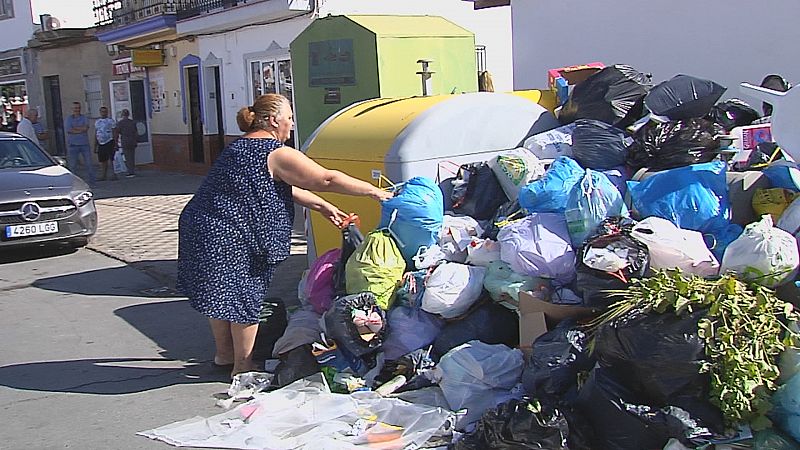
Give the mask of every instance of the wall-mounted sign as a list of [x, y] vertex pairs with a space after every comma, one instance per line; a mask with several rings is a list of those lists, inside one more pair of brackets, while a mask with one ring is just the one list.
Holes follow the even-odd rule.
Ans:
[[353, 39], [340, 39], [315, 42], [309, 42], [309, 83], [310, 87], [338, 85], [356, 85], [353, 43]]
[[112, 61], [113, 74], [116, 76], [123, 75], [128, 75], [134, 73], [144, 72], [146, 70], [141, 67], [137, 67], [132, 65], [131, 58], [123, 58]]
[[341, 89], [337, 87], [338, 88], [325, 88], [324, 104], [341, 104]]
[[0, 59], [0, 76], [23, 74], [22, 66], [21, 61], [21, 57], [11, 57], [13, 58]]
[[132, 50], [131, 52], [132, 62], [134, 66], [141, 67], [145, 67], [164, 66], [164, 55], [163, 50], [159, 49], [153, 50], [147, 49], [149, 50]]

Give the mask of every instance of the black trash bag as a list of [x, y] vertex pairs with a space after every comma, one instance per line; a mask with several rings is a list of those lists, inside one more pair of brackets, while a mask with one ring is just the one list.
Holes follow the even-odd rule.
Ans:
[[706, 361], [704, 342], [698, 335], [697, 323], [706, 314], [702, 309], [681, 318], [671, 313], [661, 314], [649, 313], [599, 326], [595, 336], [594, 356], [598, 361], [599, 365], [609, 371], [639, 399], [649, 405], [660, 407], [671, 405], [680, 407], [701, 420], [714, 431], [721, 431], [723, 427], [722, 413], [710, 403], [710, 374], [700, 372], [701, 365]]
[[[791, 87], [790, 83], [780, 75], [776, 74], [772, 74], [765, 76], [760, 85], [762, 87], [768, 88], [776, 91], [783, 92], [788, 91]], [[767, 102], [762, 102], [762, 110], [765, 116], [771, 116], [772, 114], [773, 108], [771, 104]]]
[[305, 344], [280, 355], [279, 356], [280, 361], [276, 369], [271, 385], [278, 388], [286, 386], [298, 380], [314, 374], [320, 371], [319, 365], [316, 359], [312, 353], [311, 344]]
[[525, 216], [522, 211], [518, 199], [514, 199], [502, 204], [496, 211], [494, 215], [490, 220], [488, 225], [485, 228], [482, 238], [487, 239], [497, 240], [497, 236], [501, 228], [498, 224], [510, 218], [522, 218]]
[[559, 122], [563, 125], [574, 122], [579, 119], [591, 119], [601, 121], [619, 128], [624, 128], [634, 123], [643, 115], [643, 99], [652, 86], [650, 76], [639, 72], [627, 65], [613, 65], [605, 68], [593, 74], [583, 81], [575, 85], [568, 99], [559, 112]]
[[346, 227], [342, 229], [342, 242], [341, 246], [342, 252], [341, 256], [337, 264], [333, 275], [334, 295], [339, 296], [346, 295], [346, 264], [350, 257], [358, 246], [363, 242], [364, 237], [356, 225], [357, 224], [351, 222]]
[[450, 350], [471, 340], [479, 340], [488, 344], [504, 344], [512, 348], [519, 346], [519, 318], [517, 313], [496, 303], [491, 302], [482, 305], [467, 315], [461, 320], [449, 322], [438, 335], [433, 345], [433, 353], [438, 359]]
[[575, 122], [575, 128], [572, 135], [572, 147], [573, 157], [582, 167], [600, 171], [610, 169], [625, 164], [629, 145], [633, 142], [625, 131], [603, 122], [589, 119], [580, 119]]
[[[596, 234], [588, 239], [580, 250], [576, 269], [577, 275], [576, 286], [583, 298], [583, 305], [594, 308], [604, 309], [620, 299], [619, 295], [608, 291], [626, 289], [633, 278], [644, 278], [649, 270], [649, 252], [647, 246], [630, 236], [634, 223], [631, 219], [619, 217], [611, 217], [604, 220], [599, 226]], [[599, 249], [606, 249], [618, 254], [625, 254], [625, 260], [629, 263], [625, 268], [612, 272], [608, 272], [602, 268], [590, 267], [592, 260], [590, 253]]]
[[532, 352], [526, 363], [522, 377], [522, 383], [528, 395], [548, 402], [569, 403], [574, 399], [578, 389], [578, 372], [589, 372], [596, 362], [588, 350], [588, 337], [577, 325], [574, 319], [567, 319], [560, 322], [556, 328], [538, 337], [532, 345]]
[[724, 134], [722, 126], [706, 119], [688, 119], [686, 120], [661, 123], [653, 121], [647, 123], [634, 134], [632, 143], [628, 150], [627, 164], [636, 170], [645, 167], [658, 171], [712, 161], [720, 154], [720, 135]]
[[259, 317], [258, 329], [254, 346], [252, 359], [255, 361], [262, 361], [271, 359], [275, 342], [282, 337], [288, 324], [288, 320], [284, 303], [280, 299], [272, 298], [266, 298], [262, 303], [262, 308]]
[[459, 174], [454, 182], [454, 186], [460, 186], [454, 189], [452, 195], [452, 211], [458, 214], [466, 215], [478, 220], [490, 219], [501, 205], [509, 201], [494, 173], [487, 163], [481, 162], [461, 165]]
[[[377, 306], [374, 294], [370, 292], [361, 293], [344, 296], [334, 299], [332, 306], [322, 317], [328, 338], [334, 339], [338, 346], [346, 350], [355, 357], [362, 357], [380, 350], [386, 330], [386, 315], [382, 308]], [[382, 324], [379, 330], [372, 330], [368, 333], [372, 337], [368, 341], [362, 338], [362, 331], [367, 335], [367, 330], [361, 330], [354, 321], [354, 317], [357, 312], [362, 312], [367, 316], [374, 313], [379, 316]]]
[[690, 439], [711, 438], [712, 434], [684, 411], [674, 407], [657, 408], [643, 404], [621, 383], [605, 369], [597, 367], [591, 372], [588, 380], [581, 389], [575, 404], [575, 410], [591, 425], [594, 435], [593, 446], [598, 449], [609, 450], [663, 449], [670, 438], [675, 438], [694, 449], [694, 444]]
[[710, 80], [698, 78], [693, 76], [680, 74], [655, 86], [645, 97], [644, 103], [648, 110], [654, 114], [667, 117], [671, 120], [684, 120], [694, 118], [702, 118], [709, 114], [712, 108], [726, 90], [728, 89]]
[[711, 110], [707, 118], [712, 121], [722, 126], [726, 132], [730, 132], [734, 127], [750, 125], [756, 120], [760, 118], [760, 114], [748, 104], [742, 100], [733, 98], [716, 104]]
[[532, 405], [527, 399], [518, 400], [514, 399], [501, 404], [496, 407], [485, 412], [478, 422], [474, 431], [465, 435], [449, 448], [455, 450], [485, 450], [489, 449], [510, 450], [535, 449], [562, 450], [574, 449], [576, 447], [568, 446], [569, 425], [564, 415], [557, 409]]

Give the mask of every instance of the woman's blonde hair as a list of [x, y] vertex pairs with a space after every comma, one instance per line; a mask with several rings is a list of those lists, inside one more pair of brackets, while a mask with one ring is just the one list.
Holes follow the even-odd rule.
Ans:
[[257, 97], [253, 105], [248, 107], [241, 108], [237, 114], [236, 118], [239, 129], [243, 132], [247, 132], [259, 130], [267, 130], [271, 129], [269, 122], [270, 117], [280, 118], [281, 109], [282, 105], [289, 104], [288, 99], [282, 95], [271, 93]]

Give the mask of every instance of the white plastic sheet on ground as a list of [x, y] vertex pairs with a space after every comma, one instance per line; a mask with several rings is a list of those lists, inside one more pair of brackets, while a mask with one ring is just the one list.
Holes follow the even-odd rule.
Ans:
[[213, 448], [284, 450], [291, 449], [338, 450], [363, 448], [388, 450], [422, 446], [453, 414], [440, 408], [412, 404], [398, 399], [382, 398], [373, 392], [358, 392], [348, 395], [331, 393], [319, 374], [291, 384], [279, 390], [264, 394], [257, 394], [253, 400], [222, 414], [207, 418], [197, 417], [143, 432], [137, 434], [178, 446]]

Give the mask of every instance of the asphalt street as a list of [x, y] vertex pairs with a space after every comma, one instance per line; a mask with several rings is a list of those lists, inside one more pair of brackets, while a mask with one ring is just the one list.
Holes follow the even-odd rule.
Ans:
[[[0, 251], [0, 409], [3, 421], [0, 434], [0, 449], [163, 449], [172, 447], [134, 433], [197, 416], [209, 416], [224, 411], [215, 405], [215, 396], [227, 391], [230, 371], [213, 367], [213, 343], [206, 319], [188, 306], [188, 301], [173, 290], [176, 271], [178, 214], [200, 184], [203, 177], [141, 170], [136, 178], [102, 182], [94, 189], [99, 218], [99, 231], [86, 249]], [[295, 225], [291, 258], [280, 266], [269, 295], [295, 303], [297, 283], [307, 265], [301, 213]]]

